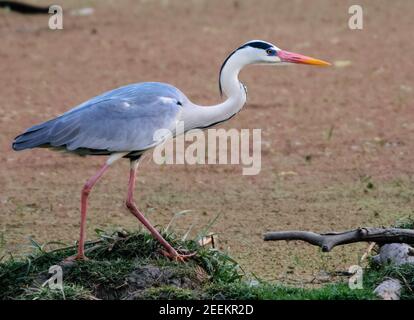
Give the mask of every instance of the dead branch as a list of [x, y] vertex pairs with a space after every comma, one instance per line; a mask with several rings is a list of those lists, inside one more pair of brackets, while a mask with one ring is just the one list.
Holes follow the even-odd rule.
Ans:
[[313, 232], [303, 231], [289, 231], [269, 232], [264, 235], [264, 240], [267, 241], [294, 240], [301, 240], [317, 246], [321, 247], [323, 252], [330, 252], [335, 246], [359, 242], [375, 242], [380, 245], [391, 243], [414, 243], [414, 230], [395, 228], [359, 228], [354, 230], [338, 233], [331, 232], [331, 233], [318, 234]]

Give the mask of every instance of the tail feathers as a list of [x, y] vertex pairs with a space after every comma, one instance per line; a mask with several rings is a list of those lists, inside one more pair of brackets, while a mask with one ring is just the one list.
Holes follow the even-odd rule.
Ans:
[[45, 122], [45, 123], [38, 125], [32, 127], [28, 129], [22, 134], [16, 137], [12, 145], [13, 150], [18, 151], [31, 148], [40, 147], [48, 144], [49, 142], [50, 122]]

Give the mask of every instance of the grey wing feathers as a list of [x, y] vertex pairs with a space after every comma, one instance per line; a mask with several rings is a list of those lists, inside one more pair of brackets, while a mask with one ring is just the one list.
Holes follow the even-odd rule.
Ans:
[[180, 114], [182, 102], [186, 97], [175, 88], [166, 84], [154, 83], [142, 83], [119, 88], [92, 99], [56, 118], [41, 124], [32, 127], [16, 138], [13, 144], [13, 149], [17, 150], [38, 147], [64, 148], [69, 151], [81, 153], [88, 149], [93, 150], [95, 154], [104, 154], [115, 152], [135, 151], [147, 149], [158, 143], [154, 139], [154, 133], [159, 129], [167, 129], [173, 131]]

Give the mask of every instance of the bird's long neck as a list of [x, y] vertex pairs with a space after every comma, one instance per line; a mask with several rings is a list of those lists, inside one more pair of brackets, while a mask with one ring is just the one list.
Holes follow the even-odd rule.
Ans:
[[247, 64], [241, 56], [237, 54], [231, 54], [225, 61], [222, 66], [219, 79], [221, 92], [226, 96], [226, 100], [219, 104], [211, 106], [203, 106], [193, 105], [190, 112], [188, 112], [188, 116], [184, 118], [186, 130], [194, 128], [204, 128], [227, 120], [240, 111], [246, 102], [246, 92], [244, 86], [238, 79], [238, 75], [241, 69]]

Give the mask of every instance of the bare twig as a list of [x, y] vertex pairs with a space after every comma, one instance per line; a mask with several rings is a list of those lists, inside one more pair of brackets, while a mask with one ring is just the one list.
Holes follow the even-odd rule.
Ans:
[[371, 242], [368, 246], [368, 247], [360, 259], [359, 265], [360, 263], [360, 266], [369, 255], [375, 246], [376, 244], [375, 242]]
[[294, 240], [301, 240], [317, 246], [321, 247], [323, 252], [330, 252], [335, 246], [358, 242], [375, 242], [380, 245], [388, 243], [414, 243], [414, 230], [395, 228], [360, 228], [354, 230], [338, 233], [330, 233], [318, 234], [313, 232], [301, 231], [289, 231], [269, 232], [264, 235], [264, 240], [267, 241]]

